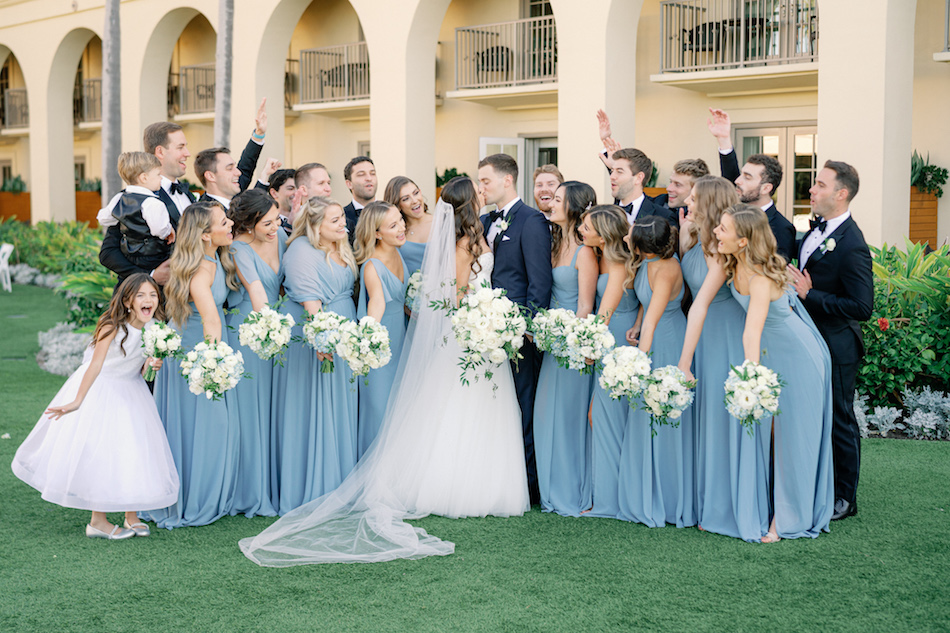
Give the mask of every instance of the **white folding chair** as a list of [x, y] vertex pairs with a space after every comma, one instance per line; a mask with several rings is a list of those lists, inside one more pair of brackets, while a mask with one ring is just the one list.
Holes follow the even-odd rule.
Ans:
[[14, 248], [14, 244], [4, 243], [0, 246], [0, 281], [4, 290], [8, 292], [12, 292], [12, 285], [9, 264], [9, 260]]

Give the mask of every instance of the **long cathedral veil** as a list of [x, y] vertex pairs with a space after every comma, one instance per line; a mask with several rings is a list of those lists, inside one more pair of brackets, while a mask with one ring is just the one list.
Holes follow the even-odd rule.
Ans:
[[454, 553], [454, 544], [430, 535], [423, 530], [404, 521], [425, 516], [426, 512], [417, 508], [418, 491], [430, 459], [441, 421], [452, 414], [449, 398], [440, 398], [440, 383], [458, 380], [455, 356], [444, 349], [453, 336], [449, 319], [440, 311], [430, 307], [430, 301], [455, 300], [456, 250], [454, 208], [440, 199], [436, 205], [431, 232], [422, 265], [421, 298], [416, 316], [411, 320], [380, 434], [356, 467], [337, 489], [290, 512], [255, 537], [240, 540], [240, 547], [246, 556], [259, 565], [275, 567], [334, 562], [378, 562], [396, 559], [413, 559]]

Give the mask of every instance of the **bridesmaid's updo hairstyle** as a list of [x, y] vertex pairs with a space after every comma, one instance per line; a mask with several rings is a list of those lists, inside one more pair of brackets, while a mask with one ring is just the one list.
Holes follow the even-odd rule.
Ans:
[[596, 205], [586, 214], [593, 229], [605, 242], [599, 254], [609, 262], [614, 263], [624, 263], [628, 261], [630, 252], [623, 238], [627, 235], [629, 224], [626, 216], [621, 208], [615, 205]]
[[[384, 201], [399, 209], [400, 207], [400, 194], [403, 188], [407, 185], [411, 185], [418, 188], [415, 182], [405, 176], [395, 176], [387, 183], [383, 197]], [[427, 203], [423, 202], [423, 212], [429, 214], [430, 212]], [[408, 223], [408, 218], [404, 212], [400, 209], [403, 219]]]
[[[190, 284], [205, 257], [202, 235], [210, 232], [216, 208], [227, 214], [224, 206], [215, 200], [211, 202], [197, 202], [188, 206], [182, 213], [178, 225], [175, 246], [169, 261], [170, 267], [170, 278], [165, 288], [166, 298], [166, 311], [170, 319], [181, 328], [184, 328], [192, 311], [190, 304]], [[226, 286], [235, 291], [240, 287], [235, 265], [228, 246], [219, 246], [217, 250], [217, 256], [226, 274]]]
[[131, 304], [142, 285], [148, 284], [154, 288], [158, 296], [153, 315], [156, 320], [164, 320], [164, 310], [162, 304], [162, 292], [157, 283], [147, 273], [135, 273], [124, 280], [114, 294], [106, 311], [98, 320], [90, 346], [94, 346], [98, 341], [116, 331], [121, 329], [123, 336], [120, 342], [120, 349], [123, 355], [127, 355], [123, 345], [128, 337], [127, 324], [129, 320]]
[[629, 242], [631, 255], [627, 263], [628, 283], [632, 282], [635, 277], [637, 270], [648, 254], [657, 256], [663, 259], [669, 259], [676, 253], [678, 244], [678, 230], [665, 219], [659, 216], [651, 215], [636, 220], [630, 230], [630, 237]]
[[[320, 229], [326, 215], [327, 210], [332, 207], [339, 207], [342, 212], [343, 207], [337, 202], [326, 197], [316, 196], [303, 201], [294, 220], [292, 232], [286, 243], [288, 246], [299, 237], [304, 237], [313, 248], [326, 252], [329, 256], [329, 252], [320, 246]], [[345, 237], [337, 243], [341, 257], [354, 275], [358, 278], [358, 271], [353, 253], [348, 241]]]
[[360, 265], [373, 256], [377, 242], [376, 234], [390, 210], [397, 207], [387, 202], [381, 201], [374, 201], [365, 206], [361, 212], [356, 226], [354, 243], [356, 264]]
[[264, 190], [253, 188], [240, 193], [231, 200], [228, 215], [234, 222], [233, 231], [235, 235], [243, 233], [252, 233], [255, 227], [271, 210], [276, 205], [276, 201]]
[[[577, 181], [566, 181], [559, 185], [558, 189], [563, 189], [564, 203], [567, 219], [567, 231], [573, 234], [579, 244], [584, 241], [578, 229], [582, 223], [584, 213], [593, 207], [596, 202], [596, 193], [590, 185]], [[552, 259], [556, 259], [559, 255], [563, 243], [567, 238], [560, 226], [552, 223]]]
[[477, 259], [482, 253], [480, 238], [483, 233], [483, 228], [479, 218], [480, 204], [476, 187], [471, 178], [460, 176], [452, 179], [442, 188], [441, 199], [452, 206], [455, 211], [456, 242], [467, 240], [467, 250], [473, 258], [471, 266], [473, 273], [478, 274], [482, 268]]
[[[739, 203], [738, 195], [734, 184], [726, 179], [718, 176], [706, 175], [697, 180], [695, 184], [693, 230], [696, 234], [705, 254], [712, 255], [717, 253], [717, 240], [713, 232], [714, 228], [719, 225], [723, 211]], [[690, 243], [695, 245], [695, 240]]]
[[[747, 204], [739, 203], [723, 211], [732, 217], [738, 239], [746, 238], [748, 243], [744, 249], [745, 265], [769, 278], [779, 289], [784, 290], [789, 282], [785, 259], [777, 253], [777, 243], [768, 222], [768, 217], [760, 208]], [[738, 262], [736, 254], [723, 255], [723, 267], [728, 279], [734, 278]]]

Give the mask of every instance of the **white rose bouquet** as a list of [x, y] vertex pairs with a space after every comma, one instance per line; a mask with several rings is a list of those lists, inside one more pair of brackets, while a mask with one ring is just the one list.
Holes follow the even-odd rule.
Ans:
[[[239, 340], [242, 345], [246, 346], [256, 353], [262, 360], [268, 360], [282, 354], [291, 340], [292, 328], [295, 322], [291, 315], [278, 312], [269, 306], [265, 306], [259, 311], [251, 311], [239, 327]], [[277, 362], [282, 364], [282, 360], [278, 357]]]
[[642, 351], [636, 347], [624, 345], [612, 349], [602, 357], [603, 366], [599, 380], [600, 385], [612, 399], [617, 400], [627, 397], [633, 407], [633, 401], [641, 392], [644, 386], [646, 378], [650, 375], [651, 367], [650, 358]]
[[[340, 339], [340, 327], [349, 320], [336, 313], [322, 310], [308, 318], [303, 327], [303, 333], [310, 345], [318, 352], [326, 354], [333, 354], [336, 350], [336, 346]], [[322, 360], [321, 367], [321, 373], [331, 373], [334, 368], [334, 360]]]
[[779, 412], [778, 407], [779, 396], [784, 385], [777, 373], [758, 363], [747, 360], [738, 367], [732, 366], [724, 385], [725, 393], [725, 405], [730, 414], [738, 419], [741, 425], [745, 427], [751, 436], [754, 432], [754, 427], [766, 414], [773, 415]]
[[244, 375], [243, 357], [240, 351], [235, 351], [226, 343], [206, 340], [197, 344], [191, 351], [187, 353], [181, 363], [181, 374], [187, 379], [190, 391], [196, 395], [204, 394], [207, 398], [217, 400], [221, 398], [225, 392], [235, 387]]
[[390, 339], [387, 328], [376, 321], [373, 317], [365, 316], [357, 323], [349, 320], [341, 326], [339, 330], [340, 337], [335, 349], [342, 359], [346, 361], [352, 371], [351, 383], [358, 376], [366, 376], [371, 369], [378, 369], [389, 363], [391, 359]]
[[422, 284], [422, 275], [421, 271], [415, 271], [409, 278], [407, 283], [405, 300], [405, 304], [410, 310], [417, 311], [418, 307], [417, 302], [419, 301]]
[[669, 425], [675, 427], [679, 426], [679, 421], [684, 410], [693, 403], [694, 395], [693, 389], [696, 384], [695, 380], [688, 380], [684, 372], [675, 366], [671, 365], [654, 369], [646, 380], [646, 384], [642, 393], [643, 401], [651, 415], [651, 433], [656, 435], [656, 425]]
[[[181, 357], [180, 351], [182, 339], [180, 335], [166, 323], [158, 321], [153, 321], [144, 326], [142, 339], [143, 355], [148, 358], [164, 359], [170, 357]], [[156, 375], [156, 371], [150, 364], [146, 369], [144, 376], [146, 381], [153, 381]]]
[[506, 297], [504, 290], [484, 287], [463, 298], [458, 308], [450, 311], [452, 324], [456, 339], [463, 352], [459, 362], [462, 369], [461, 382], [468, 385], [467, 373], [484, 365], [488, 366], [482, 374], [490, 381], [493, 375], [492, 368], [510, 359], [515, 360], [522, 358], [520, 353], [527, 324], [518, 306]]
[[587, 363], [587, 359], [599, 361], [610, 351], [614, 348], [615, 338], [610, 332], [603, 317], [598, 315], [591, 314], [583, 319], [576, 319], [569, 331], [566, 338], [568, 363], [568, 367], [584, 374], [592, 373], [594, 366]]
[[534, 338], [534, 343], [540, 351], [550, 354], [557, 358], [559, 365], [566, 366], [567, 360], [567, 337], [577, 319], [573, 311], [565, 309], [558, 309], [546, 310], [542, 309], [530, 319], [529, 330]]

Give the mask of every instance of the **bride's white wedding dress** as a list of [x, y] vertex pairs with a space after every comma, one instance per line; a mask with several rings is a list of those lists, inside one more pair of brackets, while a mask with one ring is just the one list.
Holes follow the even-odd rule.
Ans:
[[[461, 383], [458, 361], [461, 354], [447, 316], [428, 302], [454, 298], [455, 254], [454, 209], [439, 200], [423, 266], [422, 305], [412, 321], [381, 431], [370, 449], [338, 489], [287, 514], [256, 537], [239, 542], [244, 555], [262, 566], [283, 566], [331, 562], [370, 562], [451, 554], [455, 547], [404, 521], [433, 514], [454, 518], [492, 515], [505, 517], [522, 514], [529, 509], [520, 411], [508, 362], [495, 369], [492, 380], [472, 381], [467, 387]], [[477, 287], [491, 279], [493, 256], [489, 251], [477, 258], [481, 269], [470, 277], [470, 286]]]

